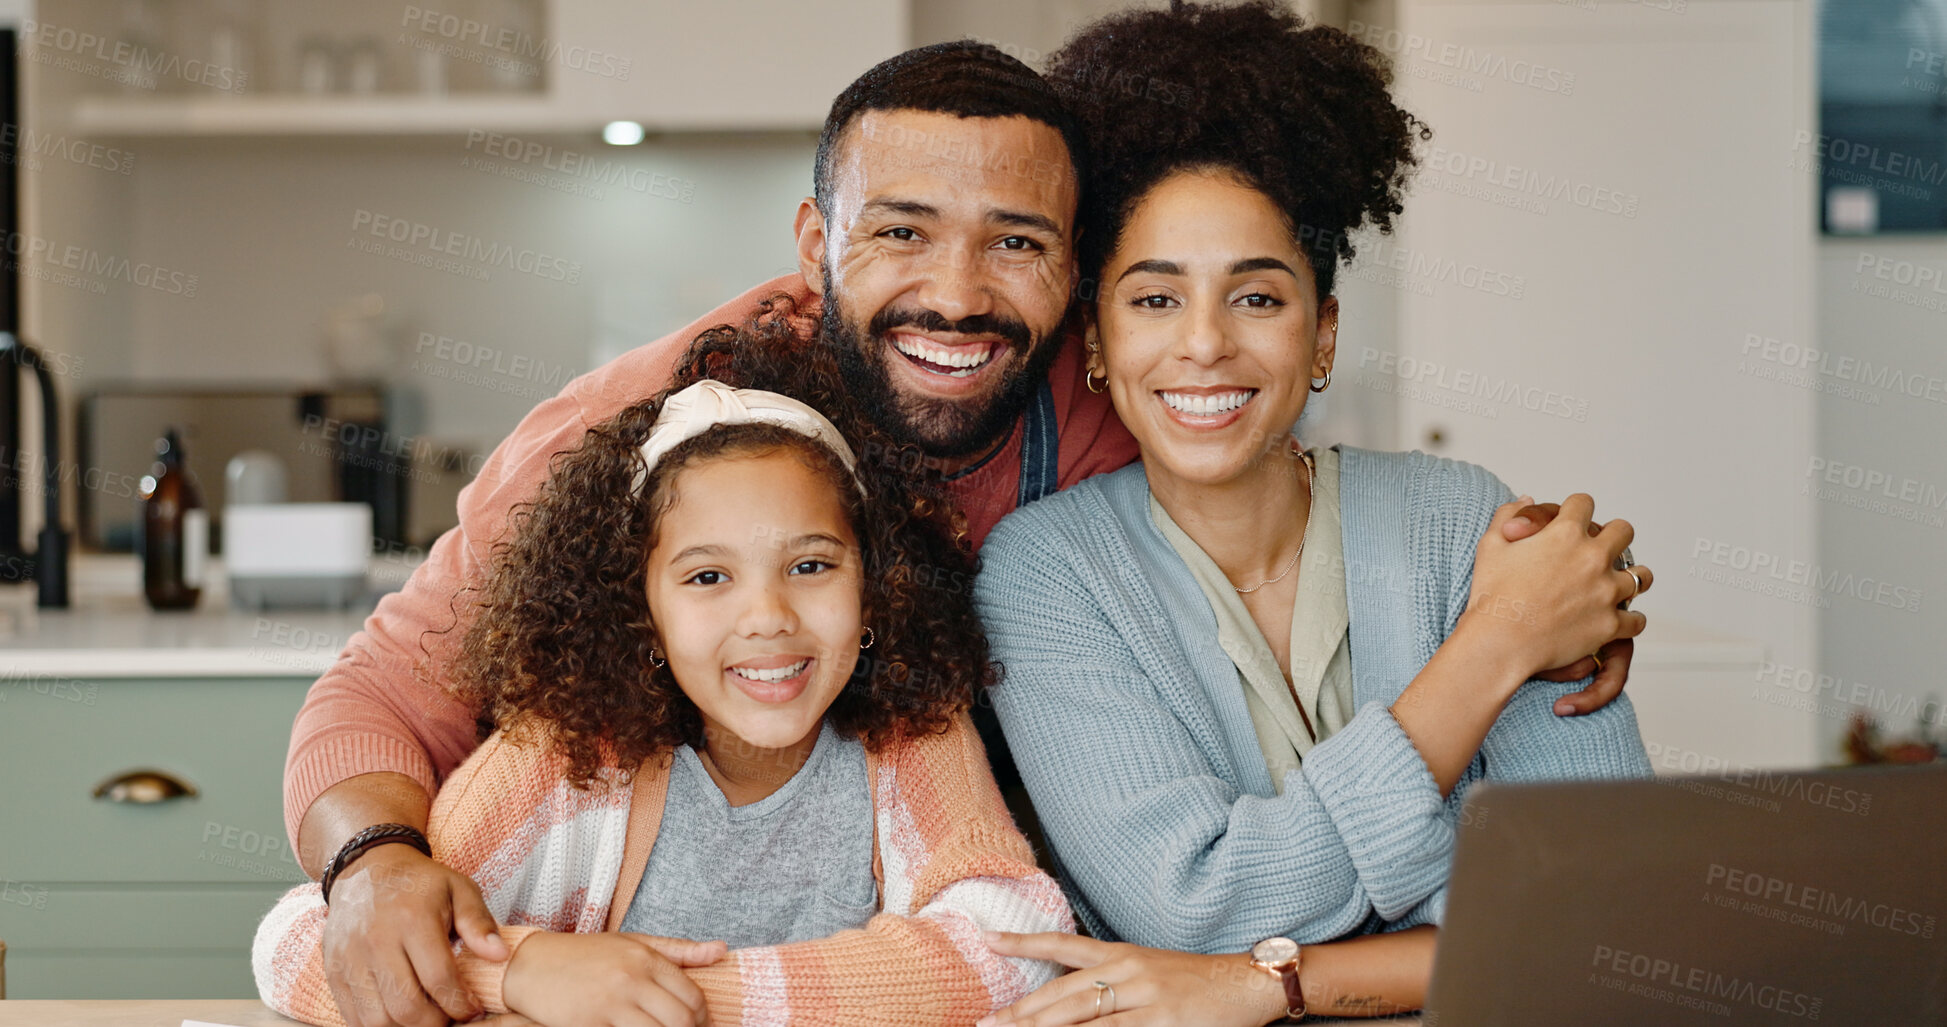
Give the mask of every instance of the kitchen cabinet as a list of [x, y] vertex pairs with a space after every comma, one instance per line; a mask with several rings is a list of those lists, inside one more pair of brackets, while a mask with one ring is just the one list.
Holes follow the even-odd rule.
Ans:
[[[660, 0], [638, 3], [556, 0], [556, 24], [561, 40], [605, 52], [605, 63], [584, 58], [582, 70], [566, 66], [569, 52], [550, 71], [555, 102], [564, 116], [590, 127], [617, 119], [638, 121], [653, 129], [819, 129], [835, 96], [864, 70], [911, 45], [907, 0], [829, 0], [811, 5], [797, 0], [735, 0], [713, 3]], [[628, 67], [626, 78], [611, 72], [624, 61]]]
[[[31, 590], [0, 591], [0, 818], [0, 940], [7, 942], [7, 998], [255, 998], [248, 952], [257, 924], [284, 891], [307, 878], [290, 850], [282, 812], [282, 773], [293, 721], [311, 683], [331, 663], [370, 610], [241, 612], [229, 609], [222, 561], [216, 559], [200, 605], [193, 611], [153, 614], [136, 594], [139, 572], [131, 557], [82, 556], [75, 563], [75, 607], [61, 612], [35, 609]], [[124, 788], [136, 792], [167, 779], [192, 793], [153, 802], [116, 801], [102, 786], [131, 774], [154, 775]], [[369, 576], [381, 585], [400, 582], [412, 567], [375, 559]]]
[[[671, 0], [536, 0], [531, 6], [434, 0], [412, 6], [360, 0], [328, 7], [335, 21], [321, 28], [297, 7], [263, 3], [254, 29], [251, 72], [152, 90], [113, 88], [113, 42], [73, 55], [60, 49], [85, 34], [111, 41], [119, 29], [113, 9], [93, 0], [63, 11], [63, 24], [28, 37], [38, 63], [87, 62], [103, 66], [102, 87], [78, 94], [66, 115], [71, 131], [84, 136], [270, 136], [463, 135], [471, 132], [583, 134], [614, 120], [637, 120], [653, 131], [817, 130], [834, 95], [867, 67], [911, 45], [908, 0], [833, 0], [815, 5], [779, 0], [737, 0], [708, 4]], [[355, 45], [377, 55], [379, 88], [354, 95], [335, 88], [313, 95], [301, 69], [308, 48]], [[507, 20], [508, 12], [524, 9], [541, 29]], [[198, 43], [188, 39], [177, 46], [183, 57]]]
[[[31, 673], [0, 680], [0, 776], [6, 784], [0, 841], [0, 937], [7, 941], [9, 998], [253, 997], [248, 949], [258, 921], [283, 892], [306, 877], [290, 852], [282, 819], [281, 778], [290, 727], [311, 677], [162, 678], [87, 678]], [[195, 789], [193, 794], [145, 804], [95, 796], [98, 786], [128, 772], [153, 772]]]

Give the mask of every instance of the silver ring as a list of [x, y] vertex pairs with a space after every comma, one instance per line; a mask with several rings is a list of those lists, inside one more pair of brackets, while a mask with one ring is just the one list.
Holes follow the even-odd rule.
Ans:
[[1627, 546], [1617, 558], [1614, 565], [1615, 569], [1621, 571], [1625, 571], [1636, 565], [1631, 549]]
[[1115, 993], [1113, 987], [1107, 982], [1098, 980], [1093, 983], [1096, 990], [1096, 997], [1095, 1010], [1092, 1018], [1100, 1018], [1104, 1012], [1102, 1007], [1103, 997], [1106, 992], [1110, 1002], [1110, 1007], [1108, 1012], [1113, 1013], [1115, 1009]]
[[1632, 599], [1640, 595], [1643, 590], [1643, 585], [1642, 580], [1633, 566], [1625, 568], [1625, 569], [1635, 583], [1636, 588], [1635, 592], [1630, 598]]

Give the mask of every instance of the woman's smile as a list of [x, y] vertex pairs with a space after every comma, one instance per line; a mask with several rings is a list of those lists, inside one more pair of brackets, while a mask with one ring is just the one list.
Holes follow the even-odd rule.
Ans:
[[1245, 409], [1258, 394], [1258, 389], [1230, 387], [1197, 387], [1156, 390], [1154, 394], [1162, 403], [1174, 422], [1194, 430], [1214, 430], [1228, 427], [1242, 418]]

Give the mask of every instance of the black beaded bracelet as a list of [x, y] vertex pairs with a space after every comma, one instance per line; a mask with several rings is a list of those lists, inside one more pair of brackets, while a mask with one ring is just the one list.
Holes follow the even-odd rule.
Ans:
[[423, 833], [410, 825], [389, 823], [370, 826], [355, 834], [326, 864], [320, 878], [322, 896], [327, 907], [332, 885], [343, 870], [368, 850], [382, 844], [399, 843], [411, 845], [423, 855], [430, 856], [430, 844]]

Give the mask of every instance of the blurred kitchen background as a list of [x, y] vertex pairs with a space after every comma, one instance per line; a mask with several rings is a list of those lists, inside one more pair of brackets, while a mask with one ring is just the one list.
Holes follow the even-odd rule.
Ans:
[[[278, 826], [275, 780], [290, 714], [362, 612], [231, 611], [220, 575], [188, 620], [143, 608], [134, 555], [141, 486], [164, 428], [176, 425], [221, 546], [230, 457], [255, 449], [283, 464], [286, 500], [369, 505], [372, 589], [396, 588], [431, 541], [454, 523], [455, 497], [498, 440], [570, 379], [794, 266], [790, 226], [830, 99], [862, 69], [908, 46], [972, 35], [1038, 66], [1076, 24], [1125, 5], [1117, 0], [424, 0], [298, 4], [256, 0], [15, 0], [0, 15], [14, 30], [18, 215], [0, 265], [59, 396], [61, 506], [75, 546], [70, 610], [36, 610], [34, 584], [0, 585], [1, 754], [55, 749], [76, 778], [60, 800], [8, 794], [0, 877], [30, 889], [0, 910], [20, 996], [249, 992], [235, 934], [297, 870]], [[1947, 621], [1947, 3], [1900, 0], [1307, 0], [1297, 6], [1390, 54], [1403, 102], [1435, 129], [1396, 236], [1366, 239], [1344, 283], [1336, 382], [1303, 427], [1307, 440], [1426, 450], [1481, 463], [1544, 500], [1583, 490], [1638, 527], [1635, 556], [1659, 573], [1630, 689], [1659, 772], [1715, 773], [1937, 754], [1946, 736], [1936, 647]], [[130, 882], [186, 900], [208, 937], [112, 945], [33, 909], [87, 910]], [[4, 471], [19, 490], [18, 553], [31, 554], [43, 522], [41, 405], [29, 374], [0, 416], [21, 431]], [[125, 838], [127, 817], [201, 803], [130, 843], [174, 854], [139, 868], [21, 841], [37, 815], [63, 840]], [[230, 807], [216, 781], [249, 780]]]

